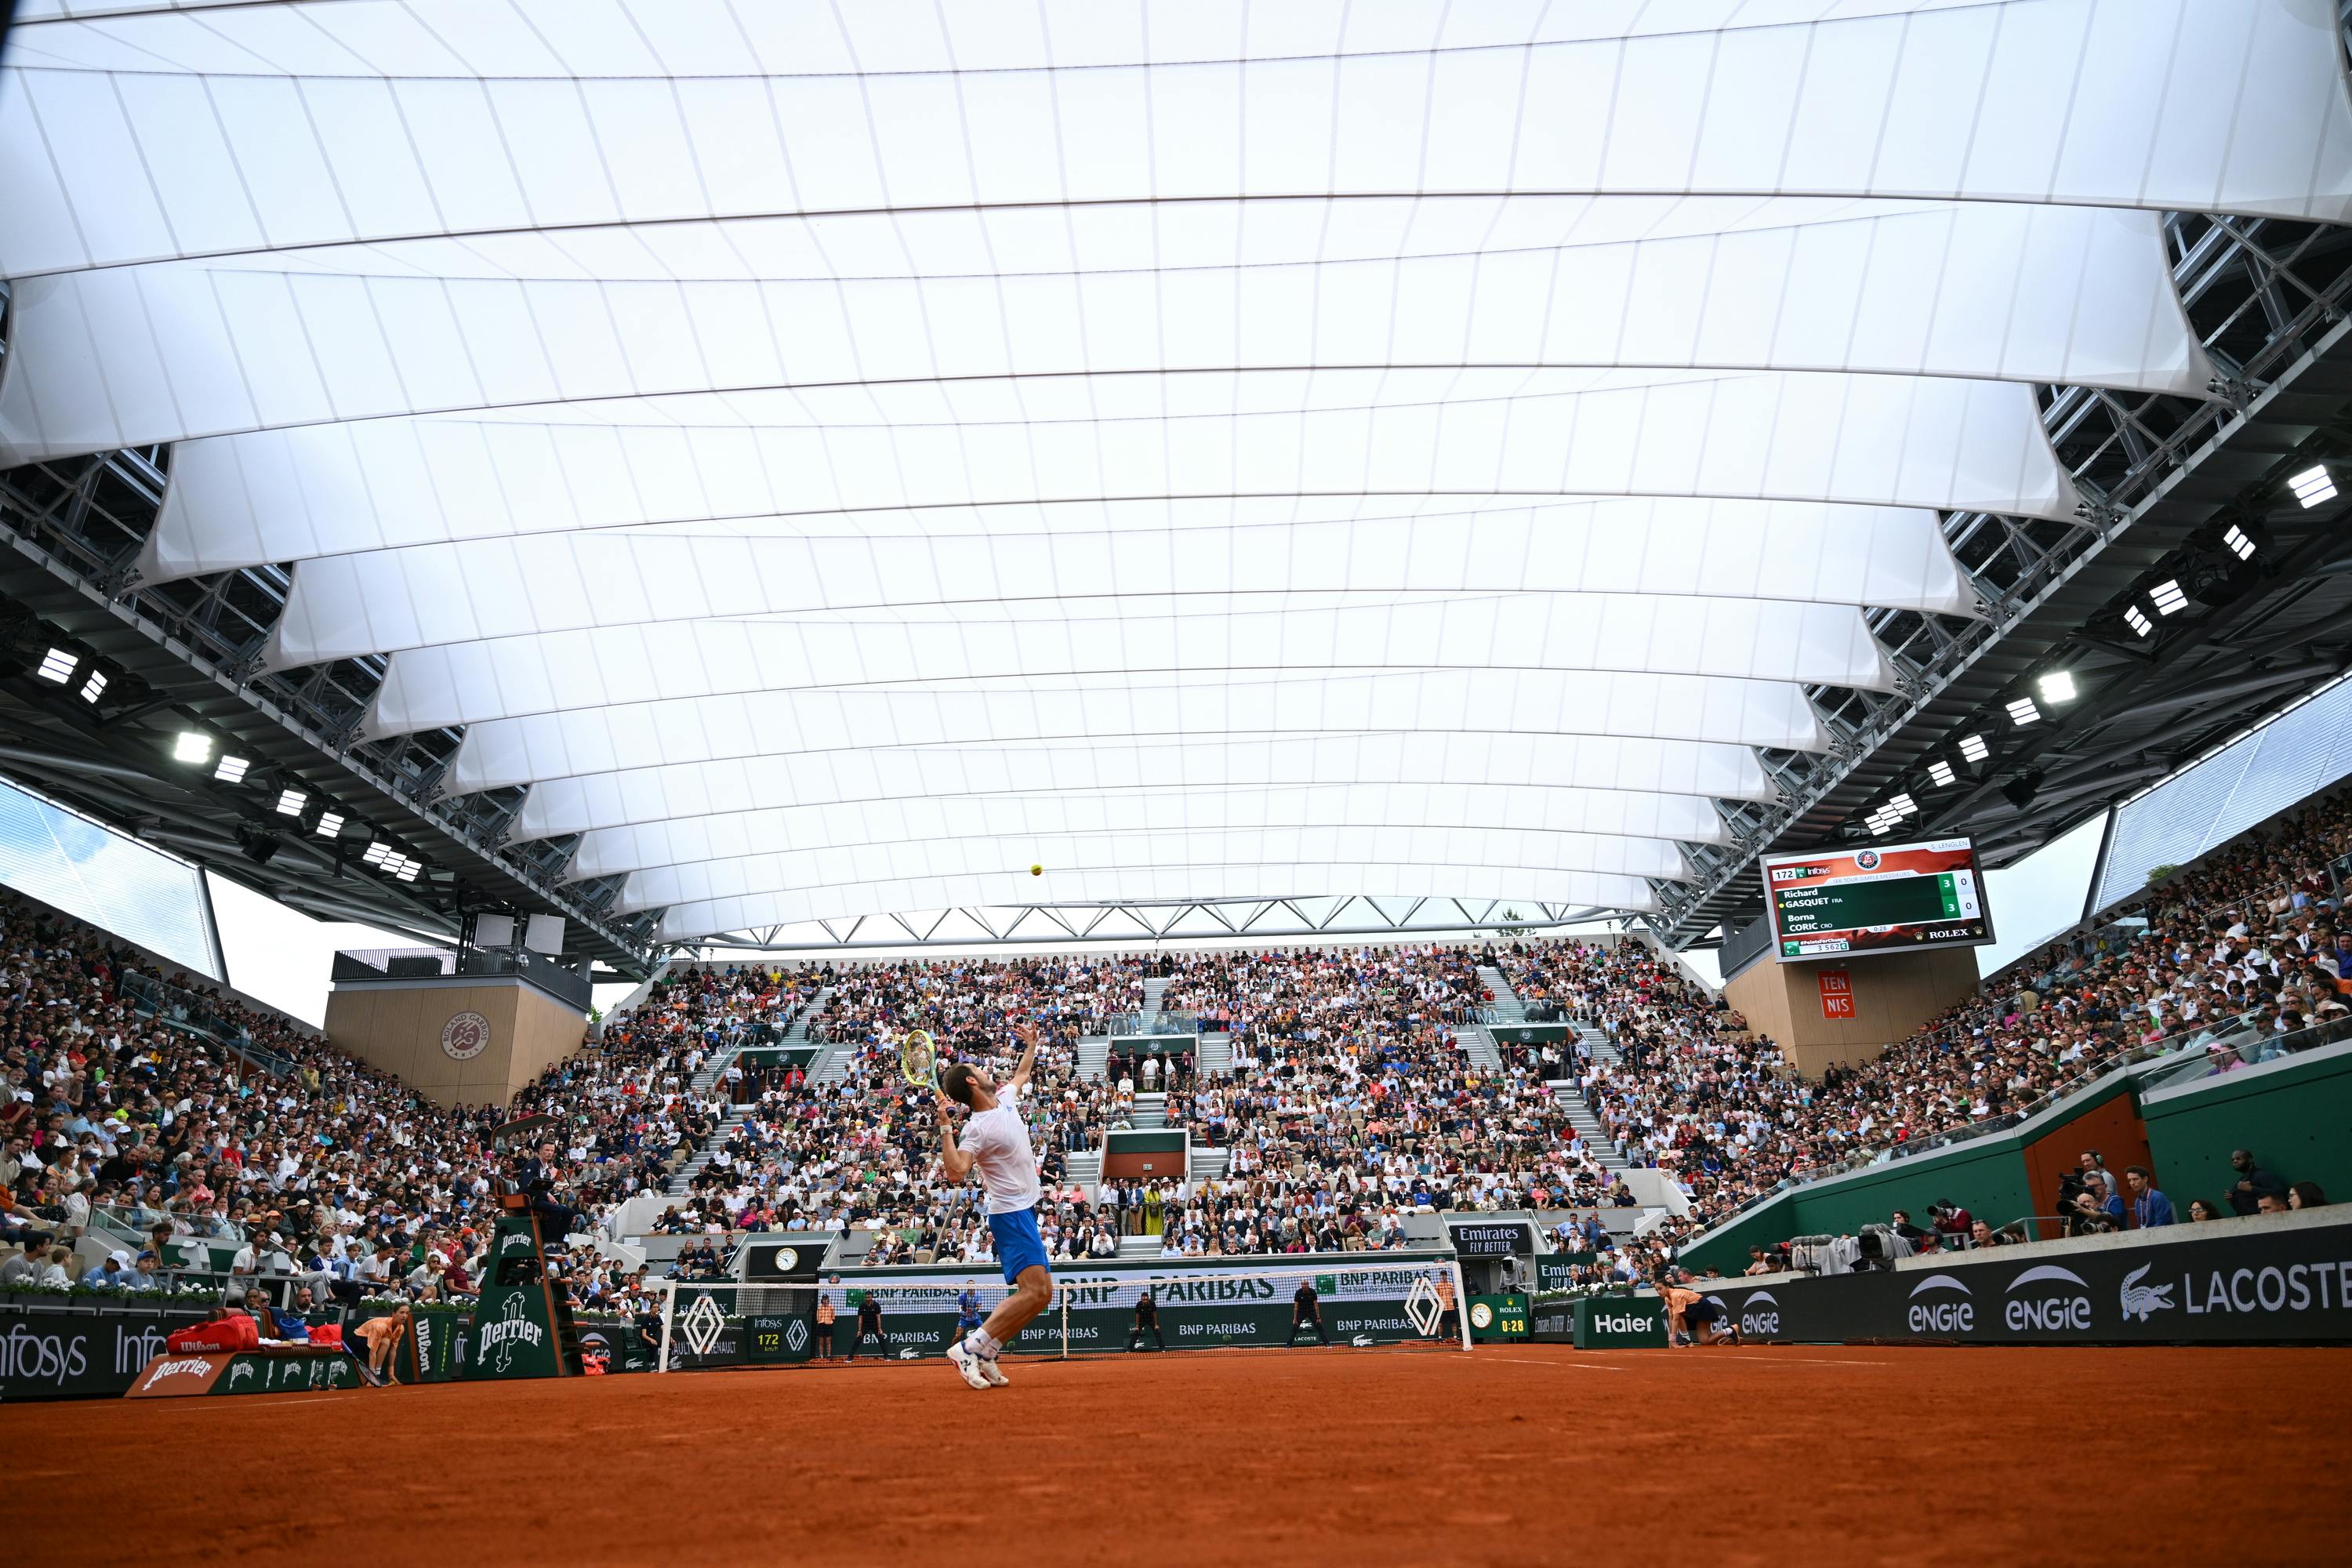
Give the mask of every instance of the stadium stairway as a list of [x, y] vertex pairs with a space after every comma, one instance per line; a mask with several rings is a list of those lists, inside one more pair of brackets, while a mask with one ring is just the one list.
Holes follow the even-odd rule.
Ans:
[[1456, 1034], [1465, 1054], [1474, 1064], [1491, 1072], [1498, 1073], [1502, 1070], [1503, 1063], [1494, 1037], [1484, 1025], [1465, 1023], [1457, 1027]]
[[1160, 1012], [1162, 997], [1169, 983], [1166, 977], [1150, 977], [1143, 982], [1143, 1001], [1141, 1010], [1148, 1031], [1150, 1021]]
[[1230, 1164], [1230, 1153], [1226, 1148], [1196, 1143], [1191, 1145], [1188, 1153], [1187, 1180], [1197, 1183], [1213, 1182], [1223, 1179]]
[[1098, 1194], [1102, 1156], [1098, 1149], [1068, 1153], [1065, 1157], [1066, 1180], [1080, 1188], [1089, 1202], [1094, 1201]]
[[683, 1196], [688, 1192], [692, 1178], [709, 1164], [714, 1152], [728, 1141], [747, 1119], [742, 1113], [730, 1113], [707, 1141], [692, 1154], [685, 1166], [671, 1177], [665, 1189], [667, 1194], [673, 1197]]
[[1229, 1031], [1220, 1031], [1201, 1034], [1198, 1038], [1197, 1056], [1198, 1070], [1203, 1074], [1229, 1076], [1233, 1068], [1232, 1036]]
[[1517, 1025], [1527, 1022], [1526, 1007], [1498, 969], [1493, 966], [1482, 965], [1477, 972], [1482, 984], [1496, 998], [1492, 1005], [1495, 1024]]
[[[1549, 1088], [1603, 1167], [1612, 1170], [1634, 1169], [1633, 1162], [1627, 1160], [1598, 1116], [1575, 1078], [1549, 1080]], [[1622, 1060], [1621, 1055], [1601, 1029], [1579, 1021], [1573, 1025], [1578, 1044], [1601, 1066], [1614, 1066]]]
[[1147, 1233], [1123, 1236], [1119, 1238], [1118, 1257], [1120, 1260], [1156, 1259], [1161, 1255], [1164, 1244], [1162, 1235]]
[[1129, 1121], [1132, 1127], [1138, 1130], [1163, 1128], [1167, 1126], [1164, 1091], [1138, 1091]]
[[1110, 1042], [1108, 1037], [1082, 1037], [1078, 1042], [1076, 1069], [1078, 1077], [1084, 1080], [1101, 1081], [1106, 1074]]

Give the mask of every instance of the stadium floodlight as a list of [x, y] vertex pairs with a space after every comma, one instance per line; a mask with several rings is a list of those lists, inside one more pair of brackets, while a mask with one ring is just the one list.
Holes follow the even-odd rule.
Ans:
[[242, 782], [250, 767], [250, 759], [232, 754], [224, 754], [213, 774], [215, 780], [225, 784], [235, 784]]
[[415, 881], [422, 868], [421, 862], [412, 859], [405, 859], [395, 874], [396, 879], [404, 883], [412, 883]]
[[79, 696], [87, 703], [97, 704], [109, 684], [109, 678], [105, 671], [93, 668], [79, 690]]
[[211, 759], [213, 742], [210, 738], [199, 731], [183, 731], [176, 737], [173, 752], [173, 759], [181, 763], [202, 764]]
[[287, 787], [280, 793], [274, 808], [278, 815], [291, 817], [299, 817], [307, 804], [307, 793], [298, 788]]
[[1928, 771], [1931, 781], [1937, 787], [1948, 787], [1956, 782], [1956, 772], [1948, 763], [1939, 760], [1928, 763]]
[[2150, 617], [2136, 605], [2128, 605], [2124, 613], [2124, 619], [2137, 636], [2145, 639], [2152, 634], [2154, 624]]
[[2046, 673], [2041, 677], [2038, 684], [2042, 700], [2053, 704], [2073, 700], [2077, 694], [2074, 680], [2070, 671], [2057, 670]]
[[2315, 466], [2290, 478], [2288, 481], [2291, 489], [2304, 509], [2308, 510], [2336, 498], [2337, 490], [2326, 466]]
[[361, 857], [362, 865], [376, 866], [382, 865], [394, 854], [388, 844], [380, 838], [370, 844]]
[[2030, 697], [2022, 697], [2008, 703], [2006, 710], [2013, 725], [2022, 727], [2034, 723], [2042, 718], [2041, 710]]
[[69, 682], [79, 662], [79, 657], [70, 650], [60, 647], [52, 647], [47, 650], [36, 672], [43, 679], [54, 684], [64, 685]]
[[1898, 819], [1916, 814], [1918, 809], [1911, 795], [1906, 793], [1901, 793], [1890, 798], [1886, 805], [1886, 809], [1894, 813]]
[[2185, 607], [2189, 601], [2177, 578], [2157, 585], [2150, 593], [2151, 603], [2160, 615], [2169, 616]]
[[2223, 541], [2224, 544], [2242, 562], [2252, 558], [2257, 550], [2256, 542], [2239, 526], [2233, 523], [2226, 531]]
[[320, 838], [333, 839], [341, 834], [345, 819], [341, 814], [332, 811], [327, 811], [320, 816], [314, 831]]

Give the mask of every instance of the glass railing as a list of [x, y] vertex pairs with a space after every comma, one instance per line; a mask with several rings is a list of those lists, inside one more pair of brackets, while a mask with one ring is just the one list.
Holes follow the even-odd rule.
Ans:
[[[173, 1226], [174, 1241], [216, 1241], [241, 1244], [247, 1239], [243, 1228], [225, 1216], [205, 1214], [187, 1215], [142, 1205], [135, 1206], [103, 1205], [91, 1207], [90, 1228], [143, 1247], [153, 1229], [160, 1224]], [[184, 1224], [189, 1228], [183, 1234], [179, 1227]]]
[[291, 1058], [259, 1044], [224, 1009], [203, 994], [176, 986], [140, 971], [127, 969], [121, 976], [119, 991], [133, 1010], [173, 1027], [207, 1040], [238, 1055], [278, 1078], [289, 1075], [296, 1065]]

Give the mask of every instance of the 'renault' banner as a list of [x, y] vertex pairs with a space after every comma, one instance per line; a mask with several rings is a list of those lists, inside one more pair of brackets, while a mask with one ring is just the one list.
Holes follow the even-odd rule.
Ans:
[[2281, 1215], [2135, 1233], [2079, 1245], [1939, 1255], [1901, 1269], [1776, 1281], [1766, 1285], [1709, 1281], [1704, 1287], [1750, 1340], [1790, 1342], [2175, 1343], [2339, 1342], [2352, 1341], [2352, 1221], [2304, 1225], [2302, 1215]]

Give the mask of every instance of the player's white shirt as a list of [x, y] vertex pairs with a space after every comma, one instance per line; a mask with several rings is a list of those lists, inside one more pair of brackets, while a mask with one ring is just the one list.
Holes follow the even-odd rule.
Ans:
[[998, 1103], [993, 1109], [971, 1115], [958, 1144], [961, 1150], [975, 1158], [976, 1169], [985, 1189], [987, 1213], [1009, 1213], [1034, 1207], [1042, 1196], [1037, 1169], [1025, 1122], [1016, 1107], [1020, 1090], [1009, 1083], [997, 1089]]

